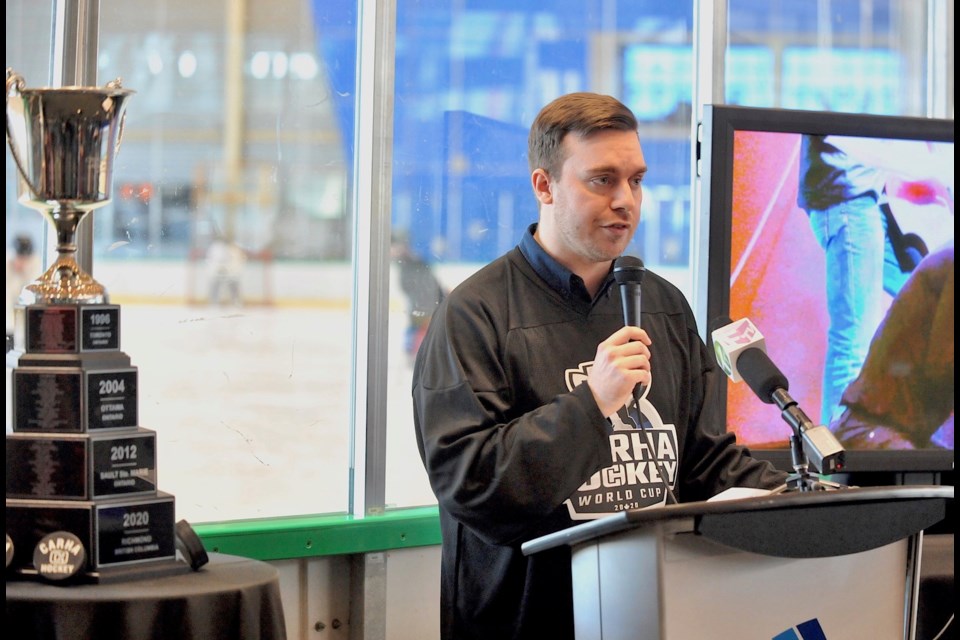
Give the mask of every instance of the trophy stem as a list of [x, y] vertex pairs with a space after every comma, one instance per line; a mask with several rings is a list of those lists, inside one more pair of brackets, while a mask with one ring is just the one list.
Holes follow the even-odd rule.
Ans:
[[108, 296], [104, 287], [81, 269], [75, 258], [77, 247], [75, 240], [77, 228], [81, 219], [87, 212], [68, 203], [60, 203], [48, 212], [46, 217], [53, 221], [57, 235], [57, 246], [58, 258], [40, 277], [22, 290], [19, 300], [20, 304], [103, 304], [108, 302]]
[[62, 259], [66, 258], [73, 261], [78, 247], [75, 242], [76, 234], [80, 221], [87, 212], [65, 203], [60, 203], [49, 213], [49, 218], [53, 221], [57, 235], [57, 251]]

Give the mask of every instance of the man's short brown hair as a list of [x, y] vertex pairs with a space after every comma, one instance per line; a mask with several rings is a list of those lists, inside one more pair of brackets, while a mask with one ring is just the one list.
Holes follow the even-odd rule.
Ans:
[[558, 177], [565, 158], [563, 153], [562, 142], [567, 134], [573, 133], [585, 138], [600, 130], [638, 131], [638, 122], [632, 111], [614, 97], [590, 92], [577, 92], [564, 95], [552, 101], [541, 110], [531, 126], [528, 141], [528, 160], [531, 172], [542, 167], [550, 176]]

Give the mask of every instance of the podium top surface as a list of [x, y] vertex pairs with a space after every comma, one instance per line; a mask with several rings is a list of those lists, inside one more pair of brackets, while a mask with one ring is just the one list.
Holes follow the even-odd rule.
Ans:
[[627, 511], [567, 528], [523, 543], [521, 550], [527, 555], [566, 545], [572, 547], [632, 529], [670, 524], [675, 532], [685, 528], [736, 549], [780, 557], [827, 557], [863, 551], [885, 545], [907, 537], [942, 520], [946, 514], [946, 501], [954, 498], [954, 486], [909, 485], [903, 486], [856, 488], [807, 492], [791, 492], [728, 500], [694, 502]]

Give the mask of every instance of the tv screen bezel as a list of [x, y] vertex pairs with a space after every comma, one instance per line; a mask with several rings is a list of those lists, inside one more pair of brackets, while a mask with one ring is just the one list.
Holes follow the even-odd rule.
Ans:
[[[825, 135], [829, 134], [879, 138], [954, 142], [954, 121], [950, 119], [811, 111], [729, 105], [704, 105], [699, 136], [700, 148], [698, 159], [701, 188], [700, 212], [702, 228], [708, 229], [707, 245], [708, 259], [700, 265], [700, 282], [706, 282], [705, 310], [699, 318], [707, 340], [718, 321], [729, 318], [733, 200], [734, 140], [737, 131]], [[876, 450], [853, 449], [847, 447], [844, 472], [934, 473], [954, 471], [954, 451], [945, 449]], [[793, 471], [790, 449], [755, 448], [746, 443], [756, 457], [768, 460], [782, 470]], [[727, 380], [725, 375], [720, 382], [721, 415], [728, 432], [731, 428], [727, 412]], [[779, 420], [778, 409], [770, 405], [771, 420]], [[804, 408], [812, 417], [816, 408]], [[790, 427], [784, 423], [788, 435]]]

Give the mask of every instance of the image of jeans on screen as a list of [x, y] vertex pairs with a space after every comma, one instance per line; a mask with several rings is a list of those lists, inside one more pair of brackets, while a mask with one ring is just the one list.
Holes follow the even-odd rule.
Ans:
[[884, 209], [889, 176], [908, 177], [940, 185], [942, 177], [934, 175], [938, 170], [926, 145], [896, 141], [839, 136], [804, 135], [802, 140], [797, 204], [807, 212], [814, 235], [825, 253], [825, 294], [829, 323], [822, 386], [820, 423], [829, 425], [844, 411], [840, 403], [843, 392], [861, 371], [872, 338], [892, 298], [897, 295], [910, 273], [911, 266], [901, 258], [893, 240], [898, 224]]
[[824, 209], [810, 211], [810, 219], [816, 238], [825, 251], [826, 263], [826, 298], [830, 321], [822, 387], [821, 424], [829, 424], [843, 410], [839, 402], [843, 392], [860, 371], [872, 337], [885, 309], [884, 294], [895, 297], [908, 275], [901, 270], [886, 231], [886, 222], [874, 197], [864, 196]]

